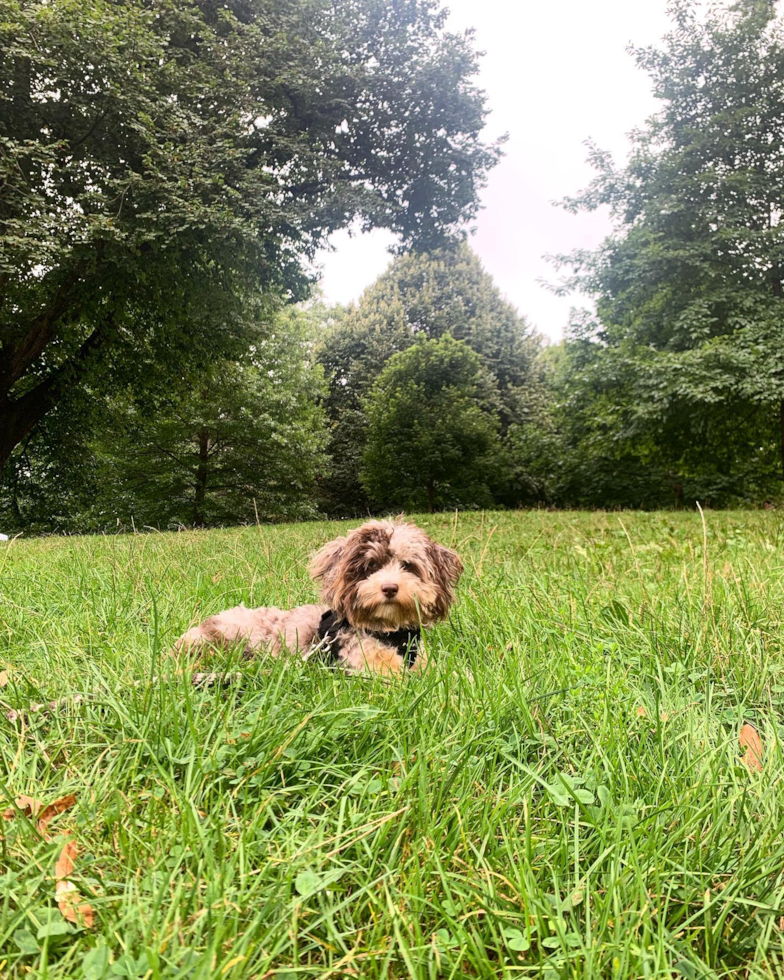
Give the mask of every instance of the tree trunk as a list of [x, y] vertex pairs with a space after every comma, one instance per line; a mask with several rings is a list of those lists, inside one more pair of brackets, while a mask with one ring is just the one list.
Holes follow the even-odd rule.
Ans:
[[13, 451], [31, 432], [47, 412], [51, 410], [63, 396], [70, 385], [84, 374], [94, 355], [110, 341], [110, 332], [104, 327], [97, 327], [85, 341], [71, 360], [62, 365], [35, 387], [14, 400], [5, 391], [0, 396], [0, 473], [1, 475]]
[[54, 404], [52, 396], [54, 385], [51, 379], [40, 384], [20, 398], [14, 401], [6, 399], [0, 401], [0, 473], [1, 475], [13, 451], [27, 436]]
[[684, 492], [683, 485], [677, 473], [673, 474], [672, 472], [668, 473], [668, 478], [674, 493], [676, 507], [680, 509], [684, 506]]
[[76, 266], [61, 282], [48, 308], [37, 315], [28, 325], [23, 335], [12, 342], [4, 341], [0, 369], [0, 398], [9, 397], [12, 388], [35, 363], [56, 337], [56, 324], [73, 305], [75, 301], [75, 287], [81, 277], [81, 267]]
[[209, 433], [207, 428], [203, 426], [199, 434], [199, 450], [198, 463], [195, 476], [195, 488], [193, 514], [193, 525], [198, 526], [204, 526], [204, 515], [208, 469], [209, 441]]

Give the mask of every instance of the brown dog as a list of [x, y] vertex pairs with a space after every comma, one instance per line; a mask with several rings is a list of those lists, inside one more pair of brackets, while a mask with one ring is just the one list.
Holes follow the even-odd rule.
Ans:
[[249, 609], [241, 605], [212, 617], [180, 637], [173, 648], [178, 652], [199, 652], [206, 647], [224, 647], [239, 643], [247, 656], [264, 649], [276, 656], [284, 649], [308, 658], [321, 650], [330, 659], [350, 669], [392, 673], [407, 667], [420, 670], [426, 663], [424, 652], [419, 650], [420, 628], [444, 618], [454, 598], [454, 589], [464, 568], [457, 553], [434, 542], [417, 526], [400, 521], [372, 521], [324, 546], [313, 558], [310, 569], [312, 577], [321, 583], [322, 604], [300, 606], [288, 611], [272, 607]]

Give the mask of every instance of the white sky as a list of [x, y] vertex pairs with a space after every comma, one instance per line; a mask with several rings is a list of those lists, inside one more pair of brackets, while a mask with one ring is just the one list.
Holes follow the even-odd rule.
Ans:
[[[491, 114], [485, 135], [509, 134], [504, 158], [491, 172], [471, 243], [504, 295], [546, 336], [559, 341], [571, 306], [585, 304], [584, 297], [558, 298], [549, 293], [537, 280], [555, 281], [556, 272], [543, 256], [597, 245], [611, 228], [607, 216], [597, 213], [572, 216], [551, 203], [584, 188], [592, 176], [584, 143], [589, 137], [622, 161], [628, 152], [627, 133], [656, 110], [648, 76], [637, 67], [626, 46], [656, 43], [667, 30], [666, 0], [561, 0], [557, 3], [505, 0], [445, 0], [451, 11], [450, 29], [476, 28], [476, 48], [485, 51], [478, 83], [486, 90]], [[388, 266], [391, 234], [380, 231], [352, 238], [344, 231], [331, 238], [336, 251], [321, 253], [322, 289], [328, 302], [349, 303]]]

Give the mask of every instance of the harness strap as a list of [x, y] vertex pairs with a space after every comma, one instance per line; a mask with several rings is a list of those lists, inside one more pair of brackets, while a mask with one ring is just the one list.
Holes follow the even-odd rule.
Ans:
[[[389, 632], [377, 631], [362, 631], [385, 645], [394, 647], [399, 655], [403, 658], [407, 666], [412, 667], [416, 660], [421, 633], [419, 629], [402, 628], [398, 630]], [[323, 643], [325, 651], [332, 662], [339, 659], [340, 645], [338, 641], [338, 635], [341, 631], [353, 628], [346, 619], [340, 619], [335, 612], [328, 610], [322, 615], [317, 634], [319, 643]]]

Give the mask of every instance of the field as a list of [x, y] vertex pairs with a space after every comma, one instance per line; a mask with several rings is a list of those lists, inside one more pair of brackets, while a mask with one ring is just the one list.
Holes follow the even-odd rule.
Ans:
[[[327, 523], [174, 534], [22, 540], [0, 546], [0, 748], [0, 810], [24, 794], [46, 805], [73, 793], [76, 801], [39, 833], [34, 817], [14, 810], [0, 826], [0, 976], [12, 977], [288, 978], [343, 977], [771, 977], [784, 975], [784, 798], [782, 787], [784, 520], [775, 512], [700, 514], [590, 514], [537, 512], [440, 515], [418, 519], [436, 538], [459, 549], [467, 567], [452, 619], [428, 633], [429, 671], [390, 683], [289, 660], [214, 658], [211, 669], [243, 672], [237, 685], [194, 688], [165, 655], [171, 640], [197, 617], [238, 602], [287, 605], [315, 597], [306, 573], [307, 554], [341, 527]], [[90, 930], [66, 922], [55, 901], [55, 863], [68, 839], [79, 845], [71, 880], [95, 914]], [[757, 727], [765, 749], [761, 772], [743, 761], [738, 732], [745, 721]], [[9, 721], [7, 711], [81, 692], [91, 697]]]

